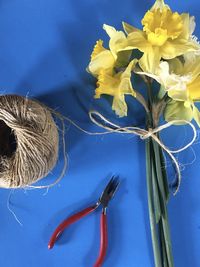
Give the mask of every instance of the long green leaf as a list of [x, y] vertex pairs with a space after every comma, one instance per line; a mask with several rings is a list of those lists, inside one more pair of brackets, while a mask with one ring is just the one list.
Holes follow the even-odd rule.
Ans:
[[167, 201], [166, 188], [165, 189], [166, 185], [165, 177], [163, 177], [162, 167], [161, 163], [160, 154], [159, 148], [157, 143], [153, 140], [153, 146], [155, 163], [157, 179], [159, 187], [160, 193], [160, 200], [162, 207], [162, 214], [165, 218], [166, 216], [166, 205]]
[[[159, 146], [160, 157], [161, 167], [163, 180], [165, 193], [167, 202], [169, 201], [170, 195], [168, 180], [167, 176], [166, 165], [165, 159], [164, 157], [162, 148]], [[159, 134], [157, 135], [158, 137], [159, 139]]]
[[153, 194], [153, 200], [155, 215], [156, 219], [156, 223], [158, 224], [161, 218], [161, 216], [163, 213], [163, 202], [161, 205], [161, 201], [163, 201], [160, 199], [159, 186], [158, 186], [156, 170], [154, 158], [153, 147], [152, 141], [150, 139], [151, 145], [151, 162], [152, 176]]
[[162, 225], [162, 229], [164, 236], [163, 240], [164, 244], [162, 246], [166, 245], [165, 246], [167, 256], [167, 260], [169, 265], [169, 267], [173, 267], [174, 265], [172, 251], [171, 239], [170, 234], [168, 217], [167, 210], [167, 202], [168, 200], [166, 196], [166, 188], [165, 188], [167, 181], [163, 181], [167, 178], [163, 176], [161, 160], [160, 156], [160, 152], [158, 144], [154, 141], [153, 142], [154, 154], [155, 158], [155, 162], [157, 178], [159, 187], [160, 197], [160, 202], [162, 206], [162, 214], [161, 219]]
[[152, 171], [151, 158], [150, 139], [146, 140], [146, 172], [147, 182], [148, 202], [149, 212], [150, 224], [152, 240], [153, 249], [154, 255], [155, 267], [162, 267], [161, 254], [160, 248], [159, 246], [157, 228], [153, 204], [153, 195], [152, 176]]
[[163, 267], [169, 267], [168, 263], [167, 254], [165, 243], [165, 239], [163, 230], [162, 226], [162, 222], [160, 222], [159, 225], [159, 229], [160, 241], [162, 253], [162, 259]]

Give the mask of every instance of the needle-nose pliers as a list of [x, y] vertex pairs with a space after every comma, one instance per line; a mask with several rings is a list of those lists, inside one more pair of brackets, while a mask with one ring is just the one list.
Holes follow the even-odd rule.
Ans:
[[98, 267], [102, 266], [106, 254], [108, 242], [107, 229], [107, 207], [109, 202], [113, 197], [119, 185], [119, 180], [118, 176], [113, 176], [110, 180], [109, 182], [102, 193], [98, 201], [93, 205], [88, 207], [66, 219], [57, 227], [50, 239], [48, 246], [49, 249], [53, 248], [54, 245], [56, 241], [61, 234], [64, 230], [66, 228], [73, 223], [96, 210], [101, 204], [102, 206], [101, 221], [100, 231], [101, 229], [100, 246], [99, 255], [94, 266], [94, 267]]

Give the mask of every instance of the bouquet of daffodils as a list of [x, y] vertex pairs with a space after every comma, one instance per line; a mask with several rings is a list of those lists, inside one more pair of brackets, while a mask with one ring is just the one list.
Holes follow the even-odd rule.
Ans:
[[[142, 20], [142, 30], [135, 27], [124, 22], [122, 23], [124, 31], [118, 31], [113, 27], [106, 25], [102, 26], [110, 38], [109, 45], [109, 49], [105, 48], [102, 40], [98, 40], [91, 55], [91, 60], [88, 67], [88, 71], [97, 78], [97, 87], [95, 91], [95, 98], [99, 98], [103, 95], [109, 95], [113, 97], [112, 108], [115, 113], [120, 117], [127, 116], [128, 108], [126, 102], [125, 96], [129, 95], [138, 100], [143, 106], [146, 113], [146, 129], [142, 129], [135, 127], [131, 127], [121, 128], [110, 122], [101, 115], [105, 123], [110, 123], [110, 129], [106, 124], [104, 128], [115, 131], [132, 133], [136, 134], [145, 139], [146, 145], [146, 165], [148, 200], [150, 225], [155, 264], [156, 267], [174, 267], [170, 235], [167, 208], [170, 193], [165, 164], [164, 152], [170, 156], [177, 170], [177, 181], [173, 193], [177, 193], [180, 183], [180, 172], [178, 163], [173, 153], [178, 152], [169, 150], [162, 142], [159, 137], [159, 132], [164, 128], [168, 127], [173, 124], [189, 124], [193, 129], [195, 134], [195, 129], [191, 122], [193, 118], [200, 127], [200, 113], [195, 103], [200, 101], [200, 45], [197, 39], [193, 34], [195, 27], [195, 19], [187, 13], [180, 14], [171, 10], [169, 6], [165, 4], [163, 0], [156, 0], [155, 4], [147, 11]], [[132, 80], [133, 75], [140, 76], [145, 82], [147, 86], [147, 93], [145, 96], [140, 93], [138, 89], [134, 87]], [[163, 125], [159, 125], [161, 115], [167, 123]], [[159, 83], [159, 90], [153, 90], [153, 85]], [[177, 151], [185, 149], [185, 147]]]

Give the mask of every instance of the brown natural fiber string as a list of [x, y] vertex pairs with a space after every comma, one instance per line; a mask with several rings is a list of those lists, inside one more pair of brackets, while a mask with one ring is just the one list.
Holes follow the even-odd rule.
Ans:
[[[91, 111], [93, 110], [89, 111], [89, 117], [92, 122], [101, 128], [105, 129], [107, 131], [101, 132], [91, 132], [84, 129], [74, 122], [73, 120], [58, 113], [53, 111], [51, 112], [53, 113], [63, 121], [64, 120], [68, 121], [70, 123], [78, 129], [83, 132], [89, 135], [103, 135], [113, 133], [115, 133], [130, 134], [139, 136], [142, 140], [146, 139], [150, 137], [154, 139], [162, 148], [169, 156], [172, 160], [175, 166], [178, 180], [178, 184], [174, 193], [174, 195], [178, 192], [181, 182], [181, 172], [179, 164], [177, 160], [174, 155], [175, 154], [185, 150], [193, 144], [197, 136], [197, 132], [194, 125], [189, 121], [183, 120], [173, 120], [162, 125], [156, 128], [147, 130], [142, 128], [130, 126], [122, 127], [118, 125], [113, 123], [106, 118], [100, 113], [97, 111]], [[156, 133], [163, 131], [163, 130], [168, 128], [175, 124], [179, 124], [182, 123], [189, 125], [193, 131], [192, 140], [182, 147], [176, 150], [172, 150], [170, 149], [166, 146], [164, 144], [161, 140], [157, 138]]]
[[[48, 188], [53, 186], [61, 180], [65, 173], [67, 166], [67, 158], [65, 148], [65, 141], [64, 137], [65, 133], [65, 129], [64, 120], [68, 121], [81, 131], [91, 135], [99, 135], [115, 132], [136, 134], [143, 138], [154, 137], [154, 133], [171, 126], [169, 123], [159, 127], [150, 132], [136, 127], [121, 127], [112, 123], [103, 117], [100, 113], [93, 111], [89, 112], [90, 119], [98, 125], [107, 130], [106, 132], [90, 132], [83, 129], [70, 119], [42, 104], [37, 101], [16, 95], [5, 95], [0, 97], [0, 187], [7, 188], [22, 188], [26, 187], [31, 188]], [[64, 160], [64, 165], [60, 175], [53, 183], [46, 185], [31, 185], [48, 174], [56, 164], [58, 156], [58, 146], [59, 140], [57, 127], [53, 119], [52, 114], [61, 120], [62, 124], [62, 141]], [[167, 148], [161, 143], [159, 143], [170, 155], [174, 162], [177, 163], [177, 169], [180, 177], [180, 173], [179, 166], [172, 153], [177, 153], [189, 147], [194, 141], [196, 137], [196, 131], [194, 127], [190, 122], [185, 122], [191, 126], [194, 132], [193, 140], [188, 144], [182, 148], [176, 151], [172, 151]], [[99, 116], [109, 126], [100, 123], [93, 118], [93, 114]]]
[[[58, 143], [59, 141], [57, 128], [50, 111], [46, 106], [36, 101], [17, 95], [5, 95], [0, 97], [0, 187], [7, 188], [19, 188], [28, 186], [36, 182], [48, 174], [55, 165], [58, 157]], [[66, 168], [66, 162], [61, 175], [63, 176]], [[50, 187], [48, 186], [42, 186], [39, 188]]]

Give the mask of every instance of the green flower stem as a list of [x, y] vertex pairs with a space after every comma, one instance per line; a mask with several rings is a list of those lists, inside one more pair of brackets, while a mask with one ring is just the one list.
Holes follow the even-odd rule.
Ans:
[[[162, 148], [158, 145], [157, 145], [159, 150], [160, 158], [160, 163], [162, 174], [164, 185], [165, 192], [166, 198], [166, 202], [170, 201], [169, 200], [170, 195], [168, 182], [166, 169], [166, 165], [164, 157]], [[159, 137], [159, 132], [157, 135], [158, 139]]]
[[160, 222], [159, 228], [160, 232], [159, 232], [161, 240], [160, 242], [161, 242], [162, 255], [163, 267], [168, 267], [168, 265], [169, 267], [166, 253], [165, 240], [164, 235], [161, 223]]
[[157, 229], [155, 216], [153, 202], [153, 195], [152, 176], [152, 169], [151, 162], [152, 164], [151, 157], [151, 141], [152, 140], [148, 139], [146, 141], [146, 158], [147, 178], [147, 185], [148, 199], [149, 215], [150, 221], [150, 225], [152, 241], [154, 256], [155, 265], [156, 267], [160, 267], [162, 266], [161, 261], [161, 256], [157, 234]]
[[167, 180], [166, 181], [167, 176], [163, 176], [163, 172], [162, 170], [163, 168], [161, 164], [161, 155], [159, 146], [155, 141], [151, 141], [153, 142], [153, 148], [155, 159], [156, 174], [158, 183], [159, 191], [159, 197], [161, 209], [161, 216], [159, 221], [158, 228], [162, 228], [158, 231], [160, 232], [161, 230], [163, 237], [159, 237], [162, 249], [165, 248], [166, 252], [165, 251], [167, 258], [168, 265], [169, 267], [173, 267], [174, 265], [172, 253], [172, 249], [171, 242], [169, 226], [168, 214], [167, 210], [168, 194], [167, 192], [169, 192]]
[[[162, 149], [159, 145], [154, 139], [150, 137], [146, 142], [146, 162], [147, 184], [148, 201], [150, 224], [152, 241], [154, 256], [155, 267], [174, 267], [170, 234], [167, 208], [167, 204], [169, 199], [169, 190], [166, 170], [165, 166], [165, 162]], [[147, 112], [147, 117], [146, 121], [147, 129], [157, 127], [156, 123], [153, 118], [152, 109], [154, 102], [152, 94], [151, 84], [149, 80], [147, 84], [148, 100], [148, 104], [149, 112]], [[157, 136], [159, 139], [159, 134]]]

